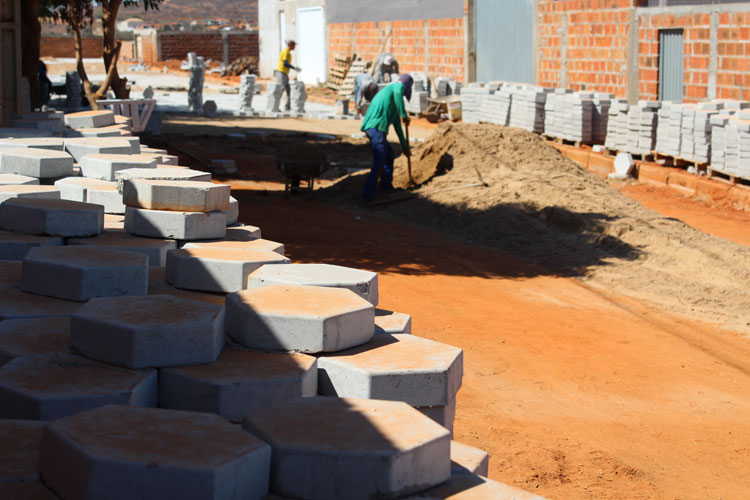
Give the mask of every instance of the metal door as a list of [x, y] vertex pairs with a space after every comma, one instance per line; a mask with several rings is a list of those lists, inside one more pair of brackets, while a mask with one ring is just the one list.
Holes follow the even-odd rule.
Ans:
[[534, 63], [534, 12], [532, 0], [476, 0], [475, 5], [476, 74], [477, 81], [485, 81], [500, 80], [518, 82], [533, 83], [535, 78]]
[[673, 30], [661, 30], [659, 33], [659, 66], [658, 99], [664, 101], [674, 101], [681, 102], [683, 98], [683, 76], [684, 74], [683, 29], [675, 29]]
[[297, 64], [303, 69], [298, 78], [306, 83], [313, 84], [326, 81], [326, 28], [324, 12], [322, 7], [297, 9], [298, 49]]

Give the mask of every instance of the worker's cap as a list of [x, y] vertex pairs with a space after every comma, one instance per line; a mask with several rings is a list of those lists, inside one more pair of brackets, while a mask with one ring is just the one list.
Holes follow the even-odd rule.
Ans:
[[392, 55], [388, 55], [384, 58], [383, 62], [385, 65], [390, 66], [394, 63], [394, 58]]
[[404, 89], [404, 95], [409, 102], [412, 96], [413, 78], [408, 74], [401, 74], [399, 77], [399, 82], [403, 85]]
[[292, 39], [288, 40], [287, 41], [287, 45], [296, 45], [296, 41]]

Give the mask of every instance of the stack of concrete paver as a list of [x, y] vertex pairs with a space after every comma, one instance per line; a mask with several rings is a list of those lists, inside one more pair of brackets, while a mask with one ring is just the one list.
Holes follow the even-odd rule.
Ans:
[[507, 85], [503, 85], [492, 94], [486, 96], [480, 114], [480, 122], [489, 123], [506, 126], [509, 125], [510, 117], [510, 111], [513, 92], [511, 88]]
[[695, 116], [697, 108], [694, 104], [685, 104], [682, 106], [681, 129], [681, 135], [680, 158], [687, 160], [692, 160], [694, 155], [694, 144]]
[[431, 81], [428, 74], [423, 72], [410, 73], [414, 81], [411, 101], [406, 101], [406, 108], [408, 112], [418, 114], [424, 113], [427, 109], [429, 105], [428, 100], [430, 96], [431, 86]]
[[681, 143], [682, 103], [663, 102], [658, 114], [656, 137], [654, 149], [659, 153], [664, 155], [677, 157], [680, 155]]
[[604, 145], [606, 139], [609, 116], [609, 111], [611, 103], [614, 98], [613, 94], [601, 93], [596, 93], [593, 102], [592, 129], [592, 143], [600, 145]]
[[726, 132], [726, 127], [731, 117], [728, 113], [723, 112], [712, 115], [710, 119], [711, 127], [711, 146], [710, 163], [713, 168], [719, 171], [724, 171], [725, 167]]
[[548, 95], [545, 103], [544, 134], [550, 137], [557, 137], [562, 138], [565, 133], [565, 118], [564, 114], [565, 104], [565, 96], [573, 91], [566, 89], [556, 89]]
[[539, 87], [527, 85], [516, 85], [513, 89], [513, 96], [511, 106], [509, 125], [513, 127], [521, 128], [531, 132], [540, 133], [544, 132], [544, 109], [547, 93], [552, 90]]
[[616, 100], [611, 103], [609, 111], [609, 117], [607, 125], [607, 135], [605, 141], [605, 146], [610, 149], [618, 151], [626, 151], [627, 145], [629, 103], [625, 100]]
[[628, 113], [628, 127], [627, 144], [625, 151], [635, 154], [645, 155], [649, 154], [653, 151], [656, 133], [657, 117], [659, 102], [646, 101], [634, 106], [630, 106]]
[[[75, 156], [65, 143], [50, 143], [60, 149], [2, 148], [0, 156], [10, 187], [45, 188], [57, 196], [11, 196], [0, 203], [0, 255], [17, 260], [4, 262], [0, 290], [0, 498], [23, 498], [192, 499], [263, 499], [270, 493], [286, 498], [349, 499], [415, 497], [446, 498], [457, 488], [474, 498], [541, 498], [486, 479], [487, 453], [450, 441], [457, 394], [462, 382], [462, 350], [412, 335], [410, 315], [378, 309], [377, 273], [337, 266], [289, 263], [282, 244], [261, 239], [259, 228], [236, 225], [238, 207], [227, 186], [208, 182], [210, 175], [174, 165], [163, 167], [161, 153], [139, 145], [153, 160], [132, 149], [113, 153], [97, 141], [93, 151], [79, 151], [83, 184], [42, 185], [64, 173], [70, 179]], [[105, 204], [87, 202], [100, 182], [111, 183], [126, 208], [124, 217], [105, 213]], [[39, 174], [25, 184], [16, 171]], [[63, 190], [77, 200], [59, 199]]]
[[482, 116], [482, 110], [485, 102], [488, 96], [494, 94], [498, 86], [494, 86], [489, 84], [471, 84], [462, 90], [461, 98], [462, 110], [462, 120], [467, 123], [480, 123]]
[[708, 163], [710, 160], [711, 138], [712, 125], [711, 124], [711, 117], [720, 112], [723, 107], [722, 102], [710, 102], [708, 103], [702, 103], [698, 104], [695, 115], [693, 137], [694, 137], [693, 160], [699, 163]]

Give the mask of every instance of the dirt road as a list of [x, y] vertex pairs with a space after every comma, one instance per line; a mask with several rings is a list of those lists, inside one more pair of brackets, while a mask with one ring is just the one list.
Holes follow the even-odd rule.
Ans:
[[456, 439], [491, 451], [490, 477], [537, 492], [552, 499], [745, 499], [750, 487], [750, 343], [735, 334], [646, 307], [636, 301], [593, 289], [573, 279], [556, 277], [499, 252], [453, 241], [436, 234], [365, 211], [342, 209], [294, 198], [285, 203], [278, 195], [259, 195], [234, 189], [246, 221], [262, 226], [264, 237], [286, 243], [291, 259], [303, 262], [332, 262], [379, 271], [381, 278], [381, 307], [413, 313], [415, 334], [462, 347], [466, 354], [464, 385], [459, 394]]

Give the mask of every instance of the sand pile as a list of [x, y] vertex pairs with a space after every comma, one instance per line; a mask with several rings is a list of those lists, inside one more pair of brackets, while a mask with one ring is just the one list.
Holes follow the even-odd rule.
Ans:
[[[414, 191], [418, 198], [384, 207], [383, 213], [435, 229], [456, 238], [493, 247], [543, 266], [553, 274], [578, 277], [592, 284], [650, 301], [679, 313], [722, 324], [737, 331], [750, 332], [750, 248], [694, 230], [680, 221], [667, 218], [646, 208], [563, 156], [535, 135], [521, 130], [489, 125], [442, 124], [428, 140], [413, 152], [413, 173], [420, 186]], [[397, 162], [395, 185], [407, 186], [406, 161], [401, 157]], [[347, 181], [349, 193], [358, 191], [351, 184], [364, 180], [360, 178]]]

